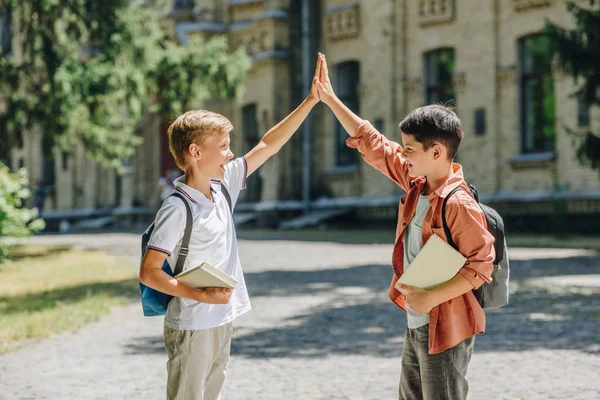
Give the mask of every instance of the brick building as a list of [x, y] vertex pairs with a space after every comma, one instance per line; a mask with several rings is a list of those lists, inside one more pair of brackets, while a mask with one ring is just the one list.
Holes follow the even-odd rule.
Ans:
[[[553, 64], [548, 40], [540, 34], [547, 18], [566, 27], [574, 24], [563, 0], [320, 0], [312, 1], [266, 0], [175, 0], [163, 25], [184, 44], [193, 35], [227, 34], [233, 47], [244, 45], [253, 60], [243, 101], [210, 101], [203, 105], [229, 117], [237, 129], [232, 144], [235, 155], [243, 155], [270, 128], [300, 103], [306, 91], [304, 68], [312, 75], [317, 51], [326, 53], [334, 85], [340, 98], [389, 137], [400, 140], [396, 125], [410, 110], [422, 105], [452, 99], [465, 128], [465, 139], [457, 156], [469, 181], [475, 183], [485, 201], [492, 204], [521, 228], [533, 222], [547, 221], [550, 215], [575, 218], [577, 231], [594, 231], [600, 215], [600, 178], [598, 172], [578, 163], [575, 146], [563, 127], [599, 129], [600, 114], [569, 96], [576, 88], [571, 78], [562, 75]], [[308, 129], [300, 130], [288, 145], [251, 178], [240, 211], [300, 209], [308, 198], [315, 209], [357, 209], [360, 216], [392, 218], [403, 191], [362, 161], [344, 143], [347, 136], [325, 105], [318, 105], [312, 113]], [[12, 167], [27, 166], [34, 181], [41, 180], [56, 187], [56, 195], [48, 200], [48, 208], [69, 209], [140, 205], [152, 207], [156, 204], [158, 179], [172, 164], [165, 138], [166, 122], [147, 114], [138, 132], [146, 139], [122, 177], [100, 168], [84, 156], [80, 148], [71, 157], [50, 159], [41, 155], [44, 145], [38, 133], [30, 132], [23, 149], [13, 149]], [[304, 175], [303, 136], [310, 132], [310, 177]], [[597, 7], [596, 1], [578, 0], [579, 5]]]

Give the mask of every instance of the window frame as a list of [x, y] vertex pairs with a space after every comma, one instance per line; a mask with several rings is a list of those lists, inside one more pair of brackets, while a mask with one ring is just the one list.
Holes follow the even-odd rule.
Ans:
[[[360, 73], [360, 62], [357, 60], [349, 60], [338, 63], [334, 67], [334, 76], [333, 83], [336, 95], [351, 111], [358, 115], [360, 114], [360, 101], [359, 97]], [[335, 134], [334, 145], [334, 163], [335, 167], [354, 167], [359, 165], [358, 157], [355, 151], [346, 146], [347, 133], [339, 121], [334, 118], [334, 130]]]
[[[424, 90], [424, 99], [426, 105], [440, 103], [445, 104], [450, 101], [456, 102], [456, 92], [453, 83], [453, 77], [455, 73], [456, 53], [455, 49], [452, 47], [441, 47], [423, 53]], [[450, 53], [452, 58], [452, 69], [448, 74], [449, 78], [447, 82], [441, 82], [431, 83], [432, 73], [432, 68], [434, 64], [444, 65], [433, 59], [443, 53]], [[446, 93], [451, 93], [450, 98], [444, 99]], [[439, 99], [434, 99], [434, 94], [438, 94]]]
[[[539, 33], [519, 37], [517, 47], [518, 51], [519, 81], [519, 100], [518, 104], [519, 110], [520, 132], [520, 148], [522, 154], [529, 154], [554, 152], [556, 148], [556, 99], [553, 73], [552, 70], [552, 50], [550, 46], [548, 49], [548, 56], [550, 60], [546, 68], [542, 71], [536, 70], [535, 65], [532, 71], [527, 71], [525, 65], [527, 58], [527, 43], [534, 40], [538, 40], [547, 37], [543, 34]], [[547, 121], [550, 117], [544, 114], [545, 108], [544, 101], [547, 101], [547, 93], [544, 87], [546, 79], [550, 79], [552, 84], [551, 94], [554, 102], [553, 127], [553, 133], [551, 138], [547, 139], [535, 133], [538, 125], [534, 125], [531, 133], [529, 131], [527, 123], [531, 110], [542, 110], [543, 121], [541, 122], [542, 130]], [[526, 94], [527, 89], [532, 82], [537, 82], [538, 86], [538, 92], [534, 97], [533, 104], [529, 105], [529, 101]], [[530, 140], [532, 145], [527, 145]]]

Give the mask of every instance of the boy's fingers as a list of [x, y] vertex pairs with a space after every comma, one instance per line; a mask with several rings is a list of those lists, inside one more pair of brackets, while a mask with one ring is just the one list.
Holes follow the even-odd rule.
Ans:
[[321, 58], [319, 57], [317, 57], [317, 60], [315, 72], [315, 78], [318, 78], [320, 76], [321, 66]]
[[326, 60], [324, 53], [322, 56], [322, 61], [321, 68], [323, 72], [323, 76], [325, 77], [322, 79], [326, 82], [329, 80], [327, 63]]
[[408, 285], [402, 284], [400, 284], [398, 285], [400, 290], [406, 294], [404, 295], [408, 295], [412, 294], [413, 290], [413, 287]]
[[320, 80], [316, 79], [315, 78], [314, 83], [318, 91], [323, 92], [325, 92], [324, 88]]

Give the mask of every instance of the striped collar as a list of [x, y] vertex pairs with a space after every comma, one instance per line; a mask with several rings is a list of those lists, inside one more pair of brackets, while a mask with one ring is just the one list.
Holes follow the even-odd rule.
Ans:
[[[183, 175], [174, 182], [175, 190], [185, 196], [187, 199], [196, 204], [203, 202], [208, 202], [213, 204], [203, 193], [189, 186], [184, 183], [185, 179], [185, 175]], [[211, 184], [210, 189], [213, 194], [216, 194], [217, 192], [213, 186], [215, 186], [213, 181], [211, 178]], [[216, 181], [220, 183], [220, 181]]]

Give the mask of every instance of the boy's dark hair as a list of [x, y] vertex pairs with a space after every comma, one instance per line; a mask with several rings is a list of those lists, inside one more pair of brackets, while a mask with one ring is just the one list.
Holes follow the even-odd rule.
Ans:
[[435, 142], [439, 142], [446, 146], [448, 150], [448, 156], [450, 160], [454, 159], [463, 138], [463, 129], [460, 120], [451, 108], [445, 106], [435, 104], [417, 108], [406, 116], [399, 124], [399, 129], [403, 133], [413, 136], [415, 140], [423, 145], [424, 150], [428, 150]]

